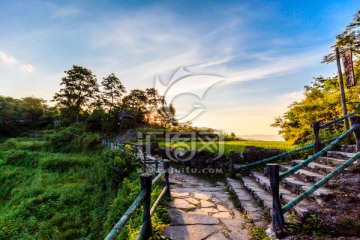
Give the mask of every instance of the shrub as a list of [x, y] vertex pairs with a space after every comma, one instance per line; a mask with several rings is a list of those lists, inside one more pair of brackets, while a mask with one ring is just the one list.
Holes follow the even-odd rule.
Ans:
[[100, 149], [99, 144], [100, 146], [100, 137], [97, 133], [85, 132], [85, 127], [81, 124], [74, 124], [69, 127], [59, 131], [50, 136], [50, 145], [53, 150], [68, 152], [92, 151]]
[[3, 143], [3, 145], [5, 148], [6, 149], [16, 149], [18, 145], [18, 143], [17, 139], [13, 138], [11, 138], [7, 140]]
[[53, 155], [45, 158], [41, 159], [39, 164], [40, 168], [45, 169], [49, 171], [56, 172], [64, 172], [72, 168], [79, 167], [90, 167], [92, 164], [92, 162], [85, 158], [84, 157], [70, 156]]

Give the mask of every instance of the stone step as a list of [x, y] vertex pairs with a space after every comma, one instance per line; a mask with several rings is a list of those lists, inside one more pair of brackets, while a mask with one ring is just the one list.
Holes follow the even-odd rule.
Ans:
[[356, 146], [354, 145], [341, 145], [340, 150], [341, 148], [341, 151], [345, 152], [349, 152], [354, 153], [356, 150]]
[[[334, 168], [334, 167], [315, 162], [312, 162], [303, 167], [303, 169], [307, 169], [314, 172], [318, 173], [325, 174], [325, 175], [331, 172]], [[292, 160], [292, 165], [294, 166], [298, 164], [302, 163], [306, 160]]]
[[[315, 183], [319, 181], [324, 178], [325, 175], [320, 173], [317, 173], [303, 169], [301, 169], [292, 174], [291, 176], [296, 178], [302, 181], [307, 182]], [[286, 165], [280, 165], [280, 171], [284, 172], [292, 168], [292, 166]]]
[[315, 160], [318, 164], [319, 163], [331, 166], [339, 166], [343, 164], [346, 160], [345, 159], [341, 159], [329, 157], [320, 157]]
[[[308, 190], [313, 184], [304, 182], [296, 179], [292, 177], [288, 177], [283, 180], [279, 186], [279, 191], [282, 203], [285, 204], [289, 202], [282, 196], [294, 196], [299, 195]], [[321, 187], [308, 197], [309, 199], [315, 201], [320, 204], [327, 200], [328, 200], [334, 196], [333, 191], [325, 187]], [[258, 172], [252, 171], [250, 174], [258, 184], [262, 186], [265, 190], [271, 193], [270, 184], [268, 177], [264, 176], [263, 174]]]
[[269, 220], [265, 218], [266, 214], [259, 206], [256, 201], [246, 190], [244, 185], [238, 180], [227, 178], [227, 183], [229, 187], [230, 191], [231, 191], [236, 194], [237, 199], [239, 202], [242, 209], [248, 216], [249, 220], [257, 226], [264, 227], [265, 229], [267, 225]]
[[[244, 180], [244, 185], [252, 194], [257, 201], [260, 201], [266, 210], [270, 213], [272, 208], [272, 193], [267, 191], [258, 186], [267, 185], [266, 189], [270, 189], [270, 184], [267, 178], [264, 175], [261, 180], [261, 185], [254, 180], [248, 177], [242, 177], [243, 182]], [[294, 207], [292, 211], [301, 217], [305, 216], [309, 211], [313, 204], [308, 200], [304, 200]], [[279, 190], [281, 201], [283, 206], [296, 198], [299, 195], [293, 194], [279, 185]], [[258, 173], [257, 176], [261, 176], [261, 173]], [[252, 176], [254, 178], [254, 171]]]
[[246, 176], [244, 176], [240, 179], [242, 179], [244, 185], [248, 192], [250, 192], [252, 195], [257, 201], [261, 205], [270, 213], [270, 211], [272, 207], [272, 195], [261, 187], [257, 182], [250, 177]]
[[354, 156], [355, 154], [356, 153], [351, 153], [339, 151], [328, 151], [327, 154], [328, 157], [336, 158], [341, 159], [346, 159], [346, 160]]

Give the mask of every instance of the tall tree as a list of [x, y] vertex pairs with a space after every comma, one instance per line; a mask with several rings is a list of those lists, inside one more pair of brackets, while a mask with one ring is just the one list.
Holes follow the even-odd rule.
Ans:
[[71, 118], [74, 116], [76, 117], [76, 121], [79, 121], [79, 118], [82, 112], [90, 107], [90, 103], [95, 99], [98, 92], [99, 92], [99, 88], [96, 77], [90, 70], [84, 67], [74, 65], [72, 69], [65, 71], [66, 75], [62, 80], [60, 85], [64, 86], [59, 92], [55, 94], [53, 101], [56, 101], [58, 106], [62, 108], [64, 114]]
[[104, 77], [102, 82], [103, 89], [102, 96], [104, 104], [108, 107], [109, 111], [110, 112], [111, 112], [113, 108], [119, 104], [121, 100], [121, 98], [126, 92], [124, 85], [123, 85], [118, 77], [113, 73], [111, 74], [105, 78]]
[[[352, 21], [347, 25], [342, 33], [337, 35], [335, 45], [340, 48], [339, 49], [340, 54], [344, 52], [349, 49], [351, 49], [353, 54], [355, 55], [359, 55], [360, 53], [360, 10], [358, 10], [356, 14], [354, 16], [353, 21]], [[323, 62], [327, 62], [327, 63], [331, 62], [335, 60], [335, 56], [334, 52], [333, 52], [325, 56], [324, 57]]]
[[123, 105], [126, 109], [128, 111], [135, 117], [138, 122], [141, 122], [145, 120], [144, 116], [146, 113], [146, 107], [147, 99], [146, 92], [142, 90], [136, 89], [134, 89], [130, 91], [130, 93], [123, 98]]
[[21, 99], [21, 104], [23, 108], [23, 114], [22, 114], [24, 118], [29, 120], [33, 126], [36, 125], [39, 119], [44, 113], [46, 110], [48, 106], [46, 104], [46, 100], [39, 98], [34, 97], [30, 96], [32, 97], [26, 97]]

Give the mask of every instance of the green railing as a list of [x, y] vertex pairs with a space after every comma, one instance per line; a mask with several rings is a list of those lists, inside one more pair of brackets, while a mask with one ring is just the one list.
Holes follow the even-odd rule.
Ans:
[[[254, 162], [243, 165], [241, 165], [233, 164], [233, 154], [230, 154], [230, 158], [231, 166], [230, 168], [231, 176], [234, 176], [234, 171], [238, 170], [245, 169], [264, 164], [265, 163], [269, 163], [275, 160], [290, 156], [303, 151], [316, 147], [320, 147], [320, 142], [315, 131], [321, 129], [326, 128], [336, 123], [355, 115], [356, 113], [354, 112], [336, 119], [324, 124], [320, 125], [320, 122], [315, 122], [311, 125], [314, 125], [314, 123], [318, 123], [318, 129], [314, 129], [315, 140], [314, 142], [316, 143], [295, 149], [291, 151], [282, 153], [278, 155], [267, 158]], [[326, 144], [330, 142], [332, 142], [338, 138], [336, 137], [331, 139], [321, 142], [321, 144]], [[321, 150], [315, 150], [315, 154], [316, 153]]]
[[301, 163], [298, 164], [292, 168], [280, 175], [280, 180], [282, 180], [300, 169], [304, 166], [305, 166], [317, 159], [319, 157], [323, 155], [328, 151], [330, 150], [341, 141], [355, 131], [358, 127], [359, 126], [354, 126], [343, 134], [341, 135], [332, 142], [329, 145], [318, 152]]
[[[284, 236], [284, 229], [285, 223], [283, 215], [309, 196], [311, 194], [324, 185], [336, 175], [352, 164], [355, 160], [360, 159], [360, 154], [359, 150], [360, 144], [360, 117], [351, 117], [350, 119], [352, 126], [348, 131], [341, 135], [327, 146], [315, 154], [311, 157], [280, 175], [279, 172], [279, 164], [267, 164], [266, 170], [269, 175], [270, 180], [270, 184], [273, 197], [273, 213], [272, 217], [273, 223], [273, 228], [278, 238]], [[285, 205], [286, 206], [281, 207], [279, 191], [279, 182], [297, 171], [302, 167], [307, 165], [316, 159], [324, 154], [331, 149], [342, 140], [347, 137], [354, 133], [355, 138], [356, 142], [356, 147], [357, 153], [352, 157], [339, 166], [328, 174], [322, 179], [316, 183], [306, 191], [300, 195], [292, 201]]]
[[356, 160], [360, 158], [360, 152], [358, 152], [352, 157], [327, 175], [322, 179], [315, 184], [305, 192], [300, 195], [292, 201], [285, 205], [282, 209], [283, 214], [287, 212], [292, 208], [302, 201], [302, 200], [306, 198], [311, 194], [324, 185], [330, 180], [337, 174], [341, 172], [346, 168], [350, 166]]
[[[121, 231], [125, 226], [136, 209], [141, 205], [143, 205], [143, 211], [142, 224], [137, 237], [138, 240], [149, 239], [152, 235], [152, 227], [151, 218], [160, 202], [164, 197], [170, 199], [171, 195], [170, 194], [169, 175], [170, 161], [166, 160], [160, 161], [158, 157], [149, 156], [145, 153], [143, 153], [139, 147], [135, 145], [130, 145], [138, 151], [134, 154], [143, 164], [146, 171], [148, 169], [157, 174], [155, 178], [152, 178], [152, 174], [145, 173], [140, 175], [140, 180], [141, 188], [140, 192], [131, 205], [124, 214], [114, 226], [105, 239], [106, 240], [115, 240]], [[152, 187], [160, 178], [164, 178], [164, 187], [152, 206], [150, 206], [151, 199]], [[121, 150], [123, 149], [119, 147], [120, 143], [112, 144], [114, 143], [105, 142], [106, 145], [113, 149]], [[159, 165], [163, 165], [163, 171], [159, 171]], [[155, 167], [150, 166], [151, 163], [155, 164]]]

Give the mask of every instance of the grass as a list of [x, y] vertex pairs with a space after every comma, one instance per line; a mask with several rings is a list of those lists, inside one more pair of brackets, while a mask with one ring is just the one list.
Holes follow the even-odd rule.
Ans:
[[239, 140], [237, 141], [230, 141], [208, 142], [173, 142], [175, 143], [167, 142], [159, 142], [160, 146], [166, 146], [171, 147], [176, 149], [191, 150], [203, 150], [210, 153], [222, 153], [226, 156], [229, 156], [230, 151], [239, 152], [243, 151], [246, 146], [252, 146], [265, 148], [270, 149], [279, 149], [284, 151], [288, 151], [292, 150], [297, 147], [288, 142], [282, 141], [271, 141], [249, 140]]
[[[9, 139], [0, 146], [0, 239], [103, 239], [131, 204], [139, 192], [139, 178], [138, 165], [132, 154], [113, 151], [100, 146], [95, 147], [96, 151], [62, 152], [49, 147], [50, 141], [45, 139], [19, 138], [15, 139]], [[127, 226], [121, 233], [118, 239], [134, 239], [141, 224], [142, 210], [141, 206], [131, 218]], [[154, 218], [156, 229], [161, 229], [161, 225], [169, 221], [165, 213], [164, 204], [159, 206], [160, 213], [155, 213]], [[160, 193], [161, 187], [154, 187], [154, 197]], [[71, 143], [63, 143], [64, 146]], [[77, 146], [81, 149], [85, 147]]]

